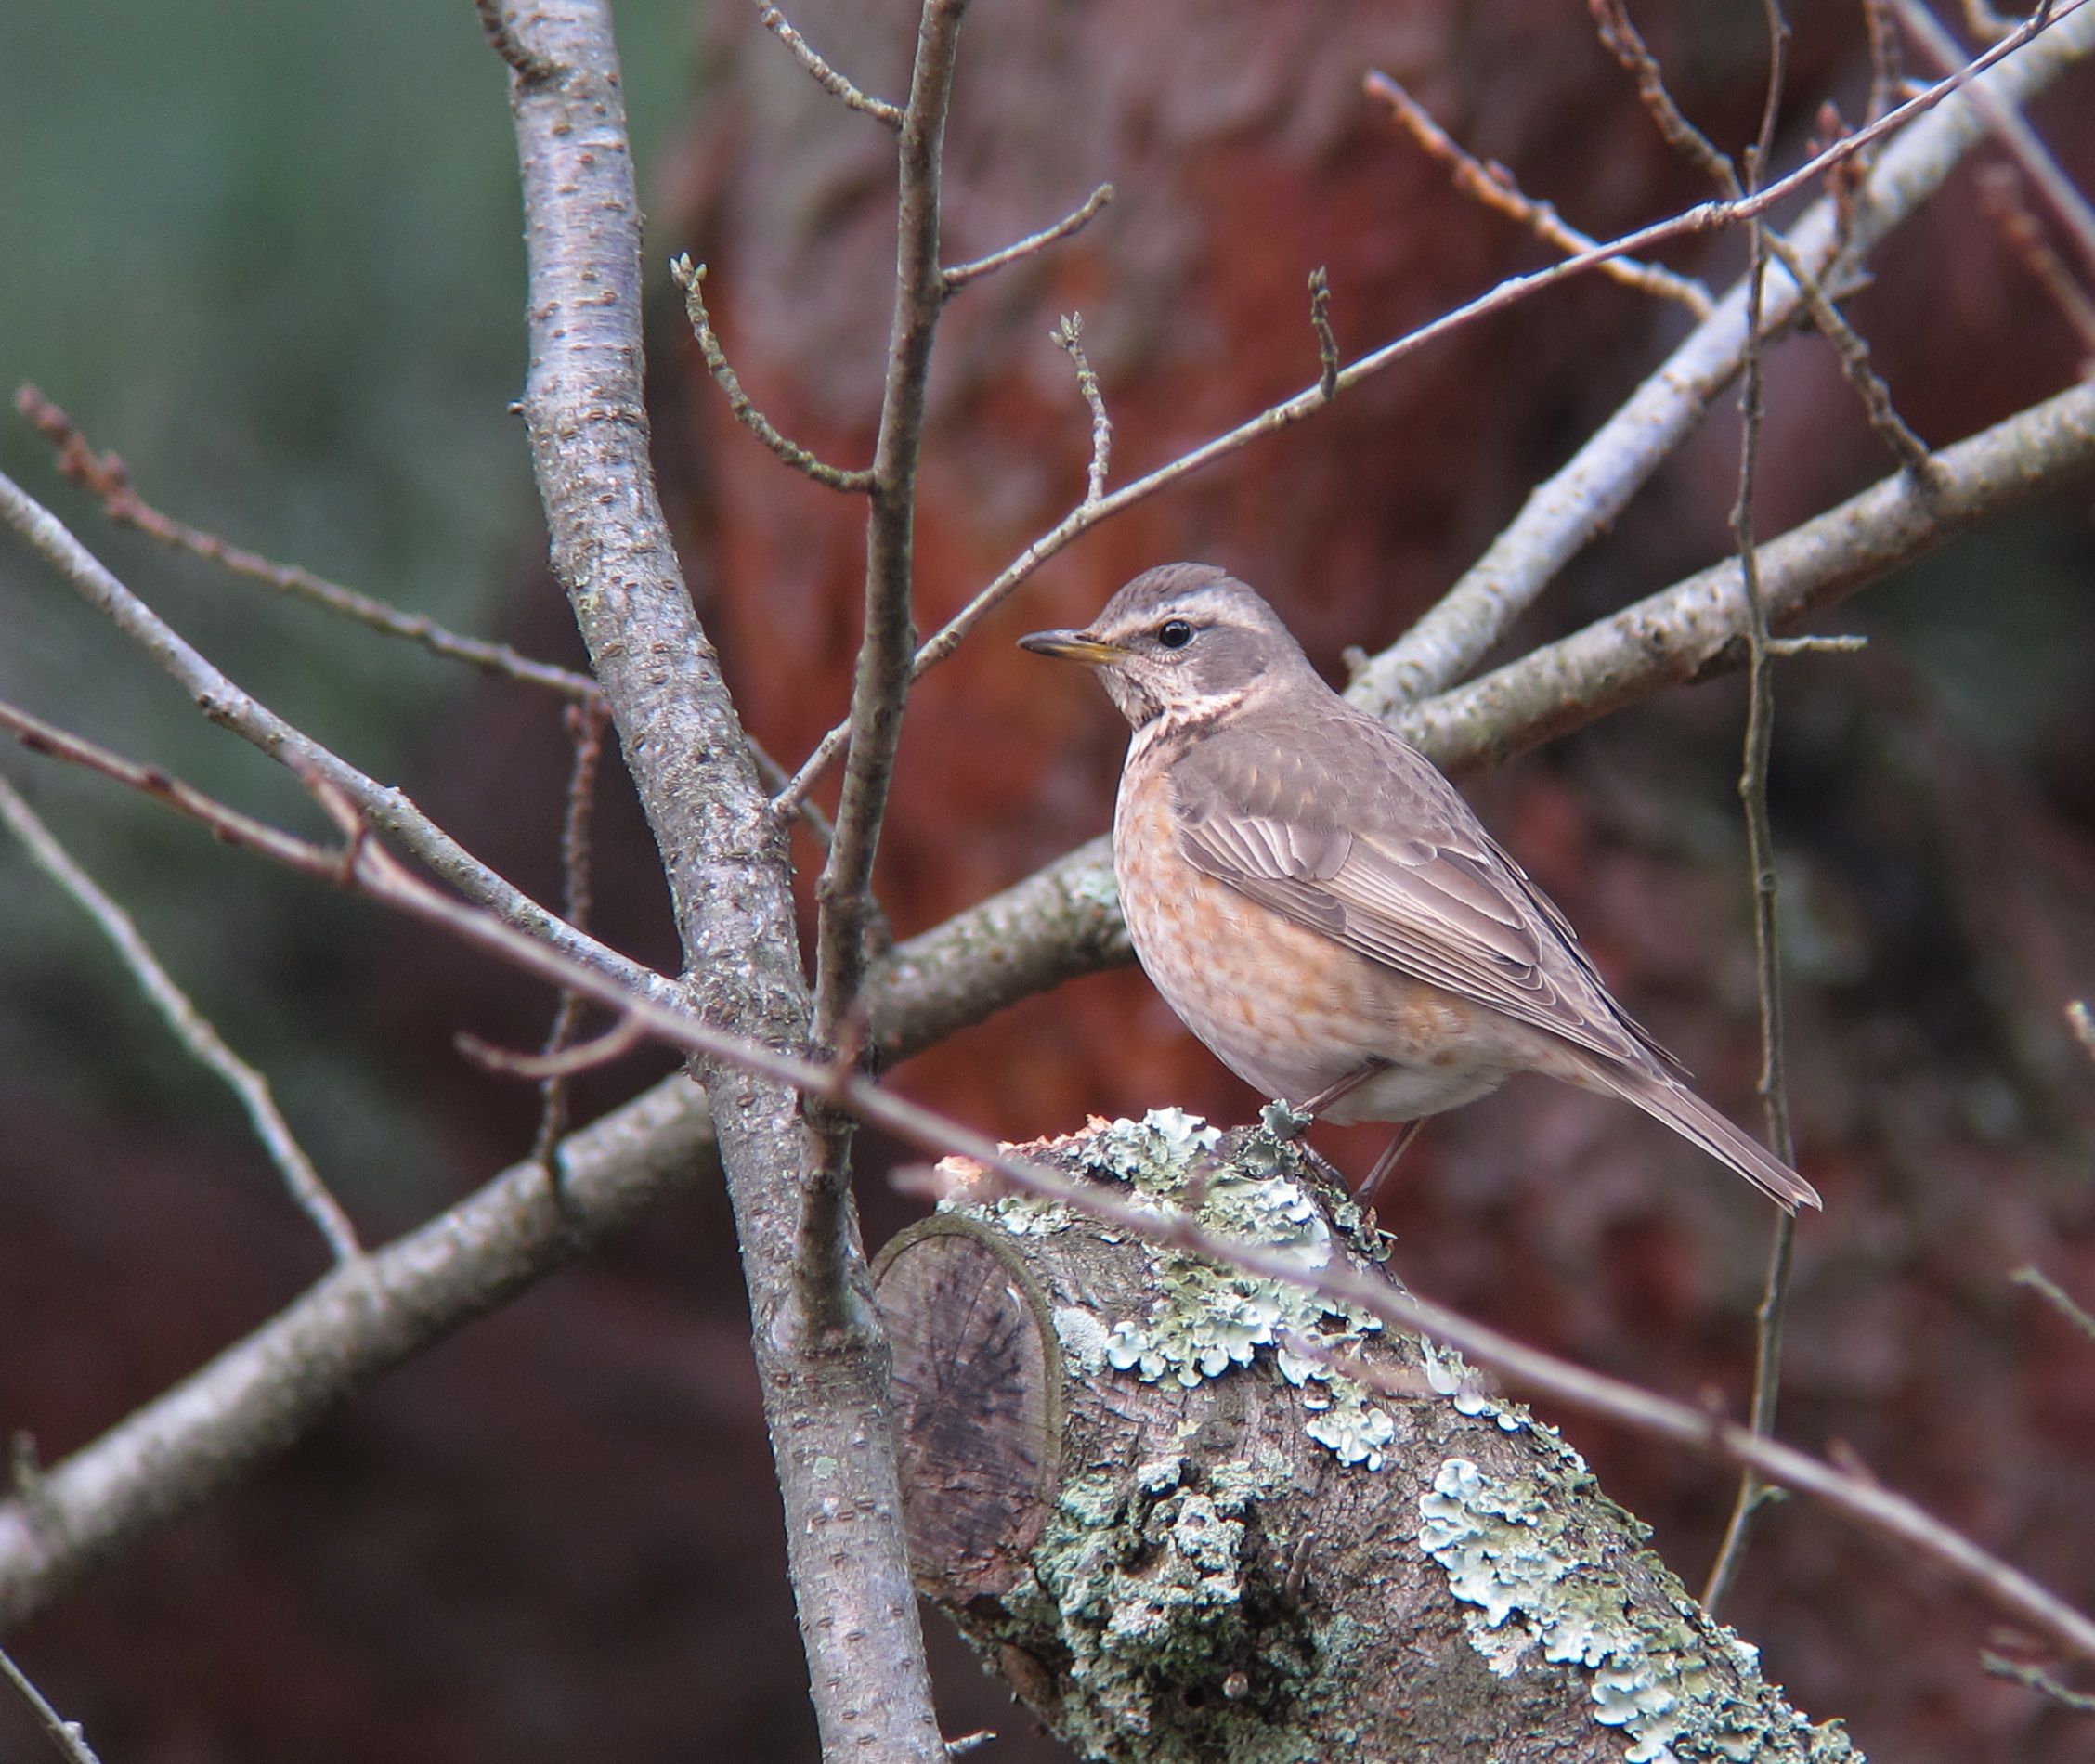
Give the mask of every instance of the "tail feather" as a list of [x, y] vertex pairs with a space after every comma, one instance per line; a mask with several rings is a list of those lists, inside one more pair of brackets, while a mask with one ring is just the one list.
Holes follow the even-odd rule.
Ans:
[[1799, 1206], [1822, 1207], [1820, 1196], [1807, 1181], [1685, 1086], [1660, 1071], [1606, 1065], [1596, 1060], [1591, 1070], [1605, 1086], [1662, 1122], [1749, 1180], [1792, 1214]]

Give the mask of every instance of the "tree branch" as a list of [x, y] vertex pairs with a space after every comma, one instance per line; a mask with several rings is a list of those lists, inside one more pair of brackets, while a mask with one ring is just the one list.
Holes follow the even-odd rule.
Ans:
[[670, 984], [660, 976], [576, 930], [475, 859], [419, 810], [403, 791], [378, 783], [274, 713], [233, 682], [102, 565], [56, 516], [0, 473], [0, 520], [13, 527], [64, 581], [190, 695], [203, 715], [289, 768], [322, 777], [350, 798], [370, 820], [448, 883], [530, 934], [648, 995], [660, 996]]
[[574, 700], [593, 699], [599, 689], [590, 676], [527, 657], [507, 644], [464, 636], [421, 614], [410, 614], [295, 565], [280, 564], [210, 533], [181, 523], [145, 501], [132, 486], [126, 463], [114, 452], [96, 452], [67, 414], [33, 384], [25, 383], [17, 390], [16, 409], [56, 448], [59, 470], [96, 497], [111, 521], [132, 527], [164, 545], [391, 636], [415, 642], [432, 653], [514, 681], [544, 688]]
[[1052, 225], [996, 252], [943, 270], [943, 290], [948, 296], [976, 279], [1038, 253], [1086, 227], [1114, 197], [1114, 188], [1110, 183], [1099, 185], [1082, 205]]
[[[1357, 700], [1381, 715], [1450, 685], [1472, 668], [1573, 555], [1612, 525], [1631, 498], [1697, 426], [1740, 367], [1746, 340], [1744, 284], [1730, 291], [1716, 309], [1557, 473], [1532, 493], [1519, 513], [1442, 600], [1356, 681]], [[1788, 244], [1815, 275], [1841, 257], [1861, 257], [1931, 198], [1958, 162], [1984, 137], [1989, 124], [1978, 100], [1945, 91], [1947, 80], [1749, 198], [1708, 206], [1750, 220], [1800, 184], [1802, 172], [1852, 156], [1938, 94], [1936, 112], [1897, 136], [1871, 164], [1859, 190], [1842, 203], [1821, 198], [1788, 233]], [[2019, 108], [2095, 46], [2095, 6], [2081, 0], [2033, 41], [2026, 26], [1952, 79], [1973, 78], [1999, 103]], [[1802, 300], [1797, 283], [1787, 275], [1772, 277], [1763, 322], [1771, 332], [1789, 321]], [[1853, 217], [1843, 237], [1841, 209]]]
[[167, 972], [131, 918], [78, 864], [48, 827], [4, 776], [0, 776], [0, 816], [41, 869], [82, 908], [117, 953], [147, 1000], [188, 1053], [232, 1090], [294, 1202], [309, 1218], [338, 1262], [352, 1260], [361, 1252], [354, 1225], [318, 1173], [277, 1106], [267, 1078], [233, 1051]]
[[[709, 643], [686, 594], [652, 474], [642, 383], [641, 223], [607, 0], [503, 0], [513, 27], [527, 20], [533, 47], [573, 70], [557, 86], [511, 79], [527, 228], [530, 358], [524, 405], [556, 574], [567, 593], [670, 880], [686, 966], [683, 990], [705, 1023], [773, 1050], [804, 1046], [812, 1018], [795, 934], [786, 846]], [[772, 1072], [757, 1080], [706, 1055], [692, 1069], [707, 1083], [752, 1304], [753, 1343], [785, 1514], [788, 1556], [819, 1729], [827, 1756], [933, 1761], [941, 1757], [902, 1534], [887, 1386], [888, 1360], [847, 1196], [839, 1205], [839, 1274], [854, 1301], [848, 1332], [813, 1329], [794, 1287], [800, 1184], [818, 1156], [794, 1089]]]
[[[915, 502], [928, 376], [937, 319], [948, 292], [940, 259], [940, 174], [944, 132], [965, 0], [924, 0], [908, 100], [900, 132], [896, 277], [887, 364], [869, 491], [863, 631], [852, 692], [844, 781], [826, 863], [818, 880], [813, 1039], [819, 1056], [831, 1058], [843, 1051], [859, 1010], [874, 914], [871, 882], [908, 692], [917, 637], [912, 614]], [[843, 1270], [848, 1255], [851, 1122], [818, 1109], [813, 1119], [819, 1149], [806, 1177], [796, 1278], [811, 1327], [824, 1332], [852, 1326]]]

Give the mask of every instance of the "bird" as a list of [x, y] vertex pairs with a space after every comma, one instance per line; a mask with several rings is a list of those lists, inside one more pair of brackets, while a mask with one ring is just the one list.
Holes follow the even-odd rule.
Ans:
[[1360, 1191], [1370, 1200], [1424, 1118], [1478, 1099], [1518, 1072], [1533, 1071], [1634, 1104], [1749, 1180], [1787, 1211], [1822, 1205], [1810, 1183], [1693, 1093], [1683, 1067], [1614, 999], [1566, 916], [1487, 830], [1445, 774], [1386, 723], [1349, 703], [1321, 679], [1281, 618], [1254, 589], [1212, 564], [1175, 564], [1149, 569], [1123, 586], [1087, 628], [1037, 631], [1018, 640], [1024, 650], [1089, 665], [1132, 729], [1113, 813], [1113, 851], [1120, 901], [1136, 953], [1151, 980], [1190, 1031], [1241, 1079], [1308, 1118], [1403, 1123]]

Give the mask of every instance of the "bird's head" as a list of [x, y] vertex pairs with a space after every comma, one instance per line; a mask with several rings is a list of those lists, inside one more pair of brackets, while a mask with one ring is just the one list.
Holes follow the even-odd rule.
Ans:
[[1225, 715], [1297, 669], [1314, 674], [1297, 643], [1267, 603], [1250, 587], [1213, 566], [1179, 563], [1149, 570], [1123, 586], [1087, 629], [1038, 631], [1018, 640], [1032, 652], [1083, 662], [1094, 667], [1115, 705], [1137, 730], [1166, 711], [1200, 720]]

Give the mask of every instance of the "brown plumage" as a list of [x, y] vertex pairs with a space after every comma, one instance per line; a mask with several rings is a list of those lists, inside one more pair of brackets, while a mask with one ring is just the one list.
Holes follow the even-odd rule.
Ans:
[[1034, 633], [1024, 647], [1090, 663], [1133, 728], [1113, 827], [1116, 876], [1137, 953], [1152, 981], [1195, 1034], [1247, 1083], [1295, 1104], [1314, 1101], [1331, 1120], [1411, 1121], [1477, 1098], [1516, 1071], [1534, 1070], [1633, 1102], [1789, 1207], [1820, 1204], [1811, 1185], [1685, 1088], [1677, 1064], [1612, 998], [1564, 916], [1490, 835], [1442, 773], [1388, 726], [1350, 705], [1323, 683], [1276, 615], [1252, 589], [1213, 567], [1179, 564], [1149, 571], [1122, 588], [1087, 629]]

